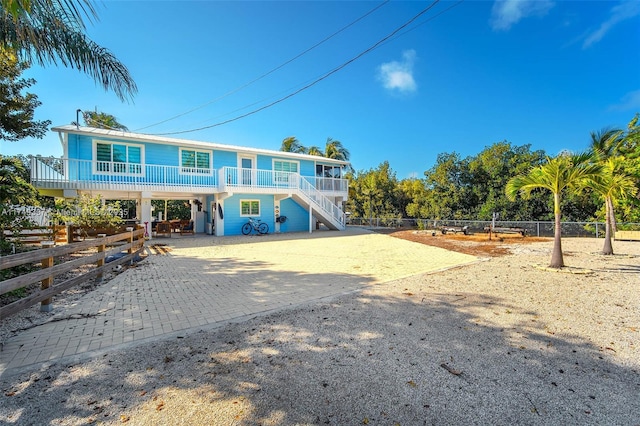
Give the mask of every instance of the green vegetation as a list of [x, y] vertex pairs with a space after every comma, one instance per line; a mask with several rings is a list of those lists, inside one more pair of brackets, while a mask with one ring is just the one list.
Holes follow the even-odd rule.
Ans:
[[119, 226], [123, 223], [123, 219], [118, 214], [121, 209], [120, 203], [117, 201], [107, 204], [100, 196], [92, 197], [86, 194], [70, 200], [56, 200], [56, 204], [55, 209], [52, 215], [52, 220], [56, 223], [63, 223], [73, 225], [82, 228], [87, 236], [87, 229], [94, 228], [115, 228]]
[[40, 0], [0, 0], [0, 48], [16, 53], [19, 58], [28, 62], [34, 61], [42, 65], [59, 63], [86, 73], [107, 90], [112, 90], [122, 100], [130, 98], [137, 92], [137, 88], [127, 68], [107, 49], [90, 40], [85, 33], [86, 28], [84, 20], [94, 21], [98, 19], [92, 0], [70, 0], [62, 1]]

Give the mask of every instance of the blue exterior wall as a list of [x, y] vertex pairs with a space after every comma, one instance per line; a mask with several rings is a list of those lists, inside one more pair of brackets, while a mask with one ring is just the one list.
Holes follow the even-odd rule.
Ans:
[[[89, 160], [93, 160], [93, 141], [98, 140], [107, 142], [124, 143], [144, 146], [144, 163], [148, 165], [179, 166], [180, 162], [180, 146], [176, 145], [160, 144], [149, 142], [132, 141], [109, 137], [68, 134], [68, 157], [72, 159]], [[273, 170], [273, 159], [280, 159], [286, 161], [297, 161], [300, 166], [299, 173], [303, 176], [315, 176], [315, 162], [310, 160], [298, 160], [282, 157], [275, 155], [257, 155], [256, 168], [262, 170]], [[220, 169], [223, 167], [238, 167], [238, 153], [230, 151], [212, 150], [213, 168]], [[196, 148], [201, 150], [204, 148]]]
[[240, 200], [260, 200], [260, 216], [250, 216], [254, 218], [258, 218], [269, 226], [269, 233], [273, 233], [275, 224], [274, 201], [273, 195], [249, 194], [236, 194], [224, 200], [224, 235], [241, 235], [241, 226], [248, 222], [248, 217], [240, 217]]
[[[68, 157], [72, 159], [93, 160], [93, 141], [98, 140], [107, 142], [122, 143], [144, 146], [144, 163], [147, 167], [145, 177], [139, 176], [133, 178], [143, 181], [162, 168], [153, 166], [170, 166], [175, 168], [162, 177], [167, 184], [182, 182], [187, 184], [192, 175], [179, 175], [180, 153], [180, 146], [148, 142], [132, 141], [115, 137], [104, 137], [100, 135], [81, 135], [67, 134], [67, 145]], [[268, 224], [270, 233], [275, 232], [274, 196], [269, 194], [236, 194], [224, 200], [224, 235], [241, 235], [241, 226], [247, 222], [249, 218], [240, 216], [240, 200], [260, 200], [261, 206], [261, 212], [259, 219]], [[280, 232], [304, 232], [309, 230], [309, 211], [290, 198], [280, 200], [280, 214], [287, 217], [287, 221], [280, 225]], [[257, 170], [273, 170], [273, 159], [279, 159], [285, 161], [296, 161], [299, 165], [299, 173], [303, 176], [315, 177], [315, 167], [316, 161], [283, 157], [275, 153], [274, 155], [260, 154], [256, 155], [255, 166]], [[212, 150], [212, 167], [216, 172], [224, 167], [238, 167], [238, 152], [217, 150]], [[76, 178], [99, 179], [107, 182], [112, 180], [116, 181], [121, 177], [116, 175], [93, 174], [92, 169], [89, 165], [81, 172], [77, 170], [75, 175], [71, 169], [69, 174]], [[206, 195], [205, 211], [210, 209], [210, 201], [214, 200], [214, 195]], [[216, 185], [218, 172], [210, 177], [211, 185]], [[206, 150], [206, 146], [192, 149]], [[198, 176], [202, 178], [208, 178], [208, 176]], [[211, 218], [213, 212], [209, 212]]]
[[309, 231], [309, 216], [308, 211], [301, 206], [292, 199], [288, 198], [280, 201], [280, 215], [288, 217], [285, 223], [280, 224], [280, 232], [294, 232]]
[[220, 169], [224, 167], [237, 167], [237, 152], [223, 151], [215, 150], [213, 154], [213, 167], [216, 169]]

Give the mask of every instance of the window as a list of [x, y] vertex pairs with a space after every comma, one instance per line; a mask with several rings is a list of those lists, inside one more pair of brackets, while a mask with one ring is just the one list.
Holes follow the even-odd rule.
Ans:
[[180, 149], [180, 157], [181, 173], [194, 174], [211, 174], [211, 151], [204, 151], [184, 149]]
[[240, 200], [240, 210], [241, 216], [260, 216], [260, 200]]
[[274, 180], [275, 183], [289, 183], [289, 173], [298, 173], [298, 162], [279, 160], [273, 160]]
[[143, 174], [143, 167], [144, 147], [140, 145], [127, 144], [123, 143], [115, 143], [100, 141], [94, 141], [94, 173], [115, 174], [132, 174], [139, 175]]
[[341, 166], [331, 166], [327, 165], [317, 164], [316, 167], [316, 177], [335, 178], [341, 178]]

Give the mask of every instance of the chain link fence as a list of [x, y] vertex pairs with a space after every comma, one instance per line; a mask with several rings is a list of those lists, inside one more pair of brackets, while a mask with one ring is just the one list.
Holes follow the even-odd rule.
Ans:
[[[375, 218], [349, 218], [347, 224], [353, 226], [360, 226], [374, 228], [391, 228], [404, 229], [441, 230], [445, 228], [462, 228], [466, 226], [469, 233], [485, 233], [492, 225], [492, 221], [474, 220], [437, 220], [415, 219]], [[528, 236], [549, 237], [554, 237], [554, 221], [500, 221], [496, 220], [494, 226], [497, 228], [518, 230], [523, 229]], [[604, 237], [605, 227], [604, 222], [562, 222], [562, 235], [569, 237]], [[640, 230], [640, 223], [617, 223], [618, 229], [635, 230]]]

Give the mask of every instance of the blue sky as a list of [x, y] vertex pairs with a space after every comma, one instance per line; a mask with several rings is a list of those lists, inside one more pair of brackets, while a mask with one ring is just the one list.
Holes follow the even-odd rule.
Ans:
[[[366, 51], [428, 7], [431, 2], [287, 1], [224, 2], [204, 1], [105, 1], [97, 6], [100, 20], [87, 28], [90, 38], [113, 52], [130, 70], [140, 90], [131, 103], [122, 103], [84, 74], [62, 67], [32, 68], [24, 74], [38, 81], [31, 89], [43, 103], [35, 118], [51, 120], [54, 126], [74, 122], [77, 108], [111, 113], [132, 131], [151, 134], [180, 132], [209, 126], [201, 131], [169, 135], [174, 137], [278, 150], [283, 139], [295, 135], [303, 145], [323, 147], [328, 137], [341, 141], [350, 151], [355, 170], [374, 168], [387, 159], [399, 178], [418, 176], [435, 164], [437, 154], [455, 151], [463, 156], [474, 155], [495, 142], [505, 140], [555, 154], [564, 149], [579, 151], [588, 147], [589, 132], [607, 126], [625, 126], [640, 108], [640, 1], [472, 1], [440, 1], [397, 34], [361, 56]], [[2, 155], [33, 154], [61, 156], [62, 152], [57, 134], [50, 132], [44, 139], [1, 144]], [[380, 6], [373, 12], [286, 65], [272, 71]], [[276, 102], [273, 106], [227, 124], [216, 125]], [[326, 74], [357, 57], [359, 58], [323, 79]], [[312, 86], [278, 102], [317, 80]]]

